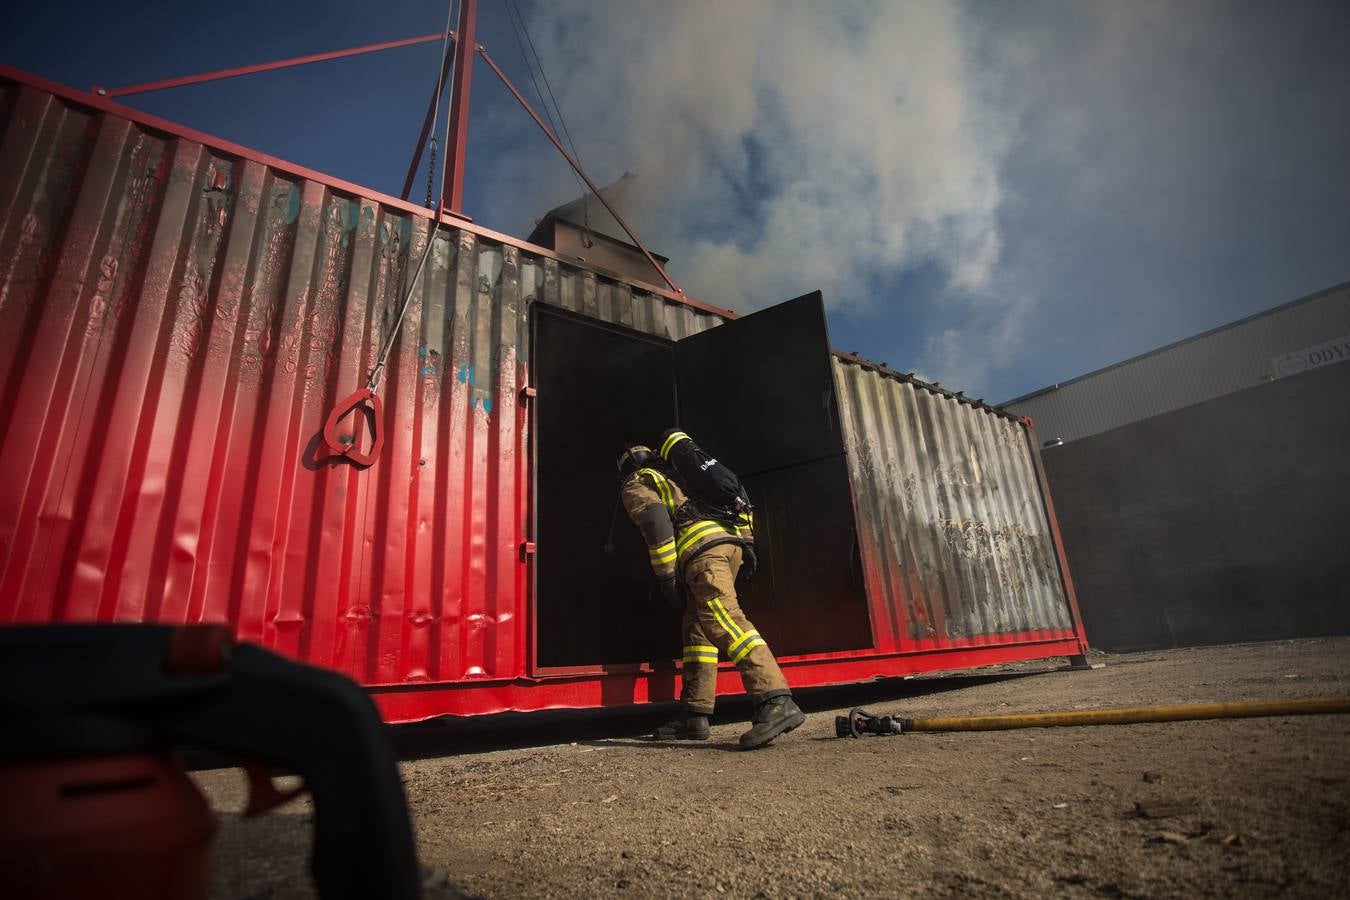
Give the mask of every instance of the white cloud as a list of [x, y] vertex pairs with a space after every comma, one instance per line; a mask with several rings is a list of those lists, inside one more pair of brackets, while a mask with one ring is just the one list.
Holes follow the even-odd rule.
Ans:
[[[1002, 398], [1086, 371], [1346, 279], [1344, 237], [1350, 200], [1350, 120], [1339, 114], [1350, 86], [1350, 66], [1337, 37], [1350, 22], [1345, 3], [1308, 1], [1295, 13], [1259, 0], [974, 3], [914, 2], [827, 3], [804, 0], [685, 0], [667, 3], [559, 0], [531, 6], [531, 26], [588, 171], [603, 184], [630, 170], [640, 175], [624, 209], [648, 244], [672, 258], [671, 272], [695, 298], [746, 311], [820, 287], [831, 307], [869, 330], [851, 349], [927, 373], [955, 389]], [[531, 218], [579, 192], [562, 162], [535, 152], [541, 140], [515, 109], [487, 121], [481, 146], [515, 148], [496, 156], [485, 175], [502, 186], [485, 218], [514, 233], [528, 232]], [[932, 295], [896, 297], [879, 288], [919, 270]]]
[[[947, 273], [951, 290], [975, 293], [986, 289], [1000, 254], [998, 162], [1008, 143], [1007, 122], [985, 107], [971, 80], [960, 11], [946, 1], [847, 5], [804, 2], [755, 2], [601, 3], [589, 1], [539, 4], [530, 23], [586, 166], [601, 183], [628, 169], [639, 173], [636, 194], [622, 212], [636, 221], [643, 239], [672, 258], [672, 272], [693, 296], [745, 311], [820, 287], [833, 308], [876, 309], [889, 299], [869, 295], [868, 284], [921, 262], [934, 263]], [[524, 151], [497, 158], [498, 183], [533, 186], [508, 198], [493, 215], [518, 221], [547, 209], [537, 198], [565, 199], [577, 192], [566, 171], [551, 169], [547, 188], [540, 183], [537, 159]]]

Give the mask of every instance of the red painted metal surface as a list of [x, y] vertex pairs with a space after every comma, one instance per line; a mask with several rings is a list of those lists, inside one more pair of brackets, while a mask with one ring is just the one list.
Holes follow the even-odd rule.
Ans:
[[0, 487], [0, 595], [6, 620], [229, 621], [238, 635], [374, 685], [517, 676], [526, 666], [517, 624], [527, 616], [516, 549], [525, 532], [524, 410], [512, 401], [526, 374], [516, 354], [525, 309], [499, 274], [519, 267], [519, 250], [482, 246], [470, 232], [443, 230], [394, 353], [384, 391], [388, 437], [379, 464], [364, 471], [326, 453], [320, 436], [325, 414], [352, 385], [363, 383], [398, 301], [408, 259], [426, 244], [428, 219], [273, 168], [9, 81], [4, 83], [5, 124], [0, 161], [7, 189], [0, 226], [3, 259], [0, 340], [6, 348], [0, 384], [13, 405], [0, 428], [0, 459], [12, 472]]
[[237, 67], [110, 89], [97, 87], [93, 89], [96, 94], [112, 98], [225, 79], [376, 52], [446, 39], [446, 33], [435, 33], [339, 50], [301, 56], [270, 62]]
[[[382, 387], [387, 436], [378, 460], [363, 470], [328, 449], [324, 417], [369, 371], [398, 309], [403, 278], [426, 245], [434, 218], [421, 208], [0, 67], [0, 395], [8, 400], [0, 440], [0, 621], [227, 622], [236, 636], [348, 674], [370, 687], [390, 720], [564, 706], [613, 705], [675, 696], [676, 667], [544, 677], [530, 659], [531, 478], [528, 314], [540, 302], [675, 341], [720, 323], [726, 313], [656, 286], [604, 279], [549, 252], [471, 224], [442, 218]], [[882, 635], [872, 650], [783, 659], [792, 684], [803, 686], [1078, 652], [1081, 635], [1032, 614], [1024, 627], [900, 644]], [[739, 679], [729, 668], [718, 676], [722, 691], [739, 691]]]

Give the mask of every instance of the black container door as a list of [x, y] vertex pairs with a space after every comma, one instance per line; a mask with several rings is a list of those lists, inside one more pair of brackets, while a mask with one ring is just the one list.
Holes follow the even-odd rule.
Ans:
[[778, 656], [873, 647], [867, 600], [860, 567], [849, 478], [839, 420], [822, 296], [819, 290], [679, 341], [674, 348], [680, 426], [703, 448], [733, 469], [745, 484], [755, 506], [758, 573], [740, 589], [745, 610]]
[[535, 303], [533, 310], [535, 340], [531, 362], [537, 394], [533, 415], [537, 497], [534, 535], [537, 543], [535, 603], [537, 630], [536, 665], [548, 669], [672, 660], [680, 655], [679, 615], [660, 601], [643, 538], [617, 503], [619, 484], [615, 461], [625, 440], [653, 440], [676, 416], [672, 348], [669, 342]]
[[679, 413], [682, 428], [698, 442], [707, 441], [722, 461], [743, 477], [844, 453], [837, 415], [828, 336], [821, 292], [817, 291], [678, 341], [675, 350]]

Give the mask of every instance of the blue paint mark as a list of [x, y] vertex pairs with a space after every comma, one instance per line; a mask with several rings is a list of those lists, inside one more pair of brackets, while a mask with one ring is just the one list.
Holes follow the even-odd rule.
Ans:
[[426, 346], [419, 346], [418, 351], [418, 356], [425, 356], [427, 351]]
[[465, 363], [460, 366], [457, 373], [457, 380], [463, 383], [467, 383], [470, 387], [474, 387], [474, 374], [473, 367], [469, 364]]
[[477, 408], [478, 398], [476, 397], [471, 397], [470, 405], [472, 410]]
[[299, 189], [293, 185], [279, 186], [274, 189], [272, 204], [275, 209], [279, 211], [287, 225], [292, 224], [298, 216], [301, 208], [301, 197]]
[[489, 397], [483, 399], [483, 406], [484, 412], [490, 414], [492, 410], [493, 404], [493, 400]]

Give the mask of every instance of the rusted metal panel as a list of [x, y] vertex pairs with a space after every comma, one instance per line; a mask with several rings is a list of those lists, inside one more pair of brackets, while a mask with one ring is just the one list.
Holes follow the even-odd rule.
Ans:
[[1050, 639], [1073, 635], [1073, 620], [1023, 422], [921, 384], [836, 356], [834, 368], [854, 498], [860, 551], [871, 607], [877, 650], [916, 650], [1034, 638]]
[[528, 379], [528, 304], [538, 300], [675, 339], [719, 321], [713, 315], [459, 229], [441, 228], [393, 354], [383, 390], [389, 440], [378, 464], [365, 472], [323, 454], [319, 436], [327, 410], [364, 380], [397, 310], [402, 283], [425, 246], [430, 220], [372, 196], [360, 196], [9, 81], [1, 83], [0, 167], [6, 187], [0, 215], [0, 382], [10, 413], [0, 420], [0, 458], [9, 474], [0, 484], [0, 591], [4, 620], [233, 621], [240, 636], [377, 686], [516, 677], [525, 672], [526, 564], [521, 557], [529, 504], [528, 416], [517, 395]]

